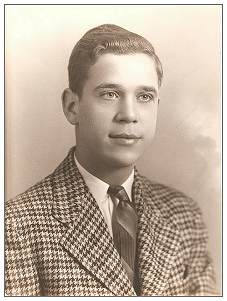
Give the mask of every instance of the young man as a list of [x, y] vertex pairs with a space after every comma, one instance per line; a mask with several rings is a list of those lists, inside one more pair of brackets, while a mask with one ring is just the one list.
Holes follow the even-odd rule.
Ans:
[[74, 47], [69, 62], [69, 88], [64, 91], [62, 96], [63, 110], [69, 122], [75, 126], [76, 146], [72, 148], [66, 158], [51, 175], [13, 200], [9, 201], [6, 206], [6, 294], [30, 296], [43, 295], [55, 296], [150, 295], [206, 295], [213, 294], [213, 272], [206, 248], [207, 237], [200, 212], [194, 201], [177, 191], [142, 177], [135, 168], [135, 163], [153, 139], [155, 131], [159, 98], [159, 90], [162, 79], [162, 66], [151, 44], [141, 36], [114, 25], [106, 24], [88, 31]]

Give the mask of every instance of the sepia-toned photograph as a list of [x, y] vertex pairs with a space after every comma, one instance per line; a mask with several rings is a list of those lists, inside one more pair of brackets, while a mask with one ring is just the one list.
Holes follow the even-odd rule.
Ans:
[[222, 4], [189, 5], [84, 4], [58, 5], [31, 5], [7, 4], [5, 11], [5, 138], [4, 267], [4, 278], [5, 296], [222, 296], [222, 70]]

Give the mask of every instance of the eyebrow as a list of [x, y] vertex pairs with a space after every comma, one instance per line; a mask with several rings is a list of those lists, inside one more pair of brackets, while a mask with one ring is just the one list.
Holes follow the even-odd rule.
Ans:
[[151, 86], [139, 86], [139, 90], [142, 90], [148, 92], [153, 92], [155, 95], [156, 97], [158, 94], [158, 93], [155, 87]]
[[110, 88], [114, 89], [113, 88], [117, 89], [124, 90], [123, 86], [118, 84], [108, 83], [103, 83], [101, 84], [96, 87], [95, 88], [94, 90], [96, 91], [100, 89]]
[[[102, 83], [96, 87], [95, 88], [94, 90], [97, 91], [101, 89], [107, 89], [105, 88], [114, 89], [125, 90], [123, 86], [118, 84], [108, 83]], [[138, 85], [137, 90], [142, 90], [148, 92], [152, 92], [157, 96], [158, 93], [157, 92], [156, 88], [155, 88], [152, 86], [145, 86], [141, 85], [143, 86], [139, 86]]]

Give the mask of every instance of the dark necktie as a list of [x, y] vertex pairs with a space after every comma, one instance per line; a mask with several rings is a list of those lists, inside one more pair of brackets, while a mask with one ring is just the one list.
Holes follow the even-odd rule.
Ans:
[[114, 205], [112, 220], [113, 238], [115, 246], [121, 258], [122, 263], [131, 281], [132, 285], [134, 285], [134, 278], [135, 260], [136, 246], [137, 224], [137, 216], [133, 205], [130, 201], [128, 196], [125, 190], [122, 186], [109, 186], [108, 192], [110, 196], [113, 201]]

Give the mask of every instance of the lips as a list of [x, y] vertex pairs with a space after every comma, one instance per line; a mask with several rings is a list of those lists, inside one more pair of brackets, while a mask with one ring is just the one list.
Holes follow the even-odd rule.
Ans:
[[109, 134], [109, 137], [115, 139], [135, 139], [133, 140], [141, 139], [141, 136], [140, 136], [133, 134], [122, 133], [118, 134]]

